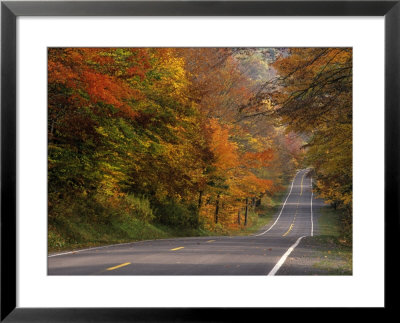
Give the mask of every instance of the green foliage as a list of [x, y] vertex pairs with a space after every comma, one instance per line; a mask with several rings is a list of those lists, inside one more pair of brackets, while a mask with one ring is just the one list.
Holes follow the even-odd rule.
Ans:
[[127, 212], [131, 217], [136, 218], [144, 222], [149, 222], [153, 220], [155, 216], [154, 215], [149, 200], [143, 197], [136, 197], [134, 194], [130, 194], [125, 197], [127, 205]]
[[165, 200], [157, 202], [155, 207], [157, 219], [162, 224], [180, 228], [199, 228], [199, 218], [198, 211], [195, 205], [191, 204], [186, 204], [180, 203], [171, 199], [165, 199]]

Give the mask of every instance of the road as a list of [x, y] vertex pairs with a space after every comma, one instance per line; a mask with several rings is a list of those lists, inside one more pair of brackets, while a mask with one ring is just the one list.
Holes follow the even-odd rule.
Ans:
[[313, 235], [315, 223], [312, 205], [315, 201], [311, 189], [312, 181], [309, 171], [305, 169], [298, 172], [295, 176], [281, 207], [270, 224], [251, 236], [226, 237], [226, 236], [181, 238], [144, 241], [89, 249], [78, 251], [48, 255], [48, 275], [55, 275], [277, 275], [286, 258], [298, 245], [303, 237]]

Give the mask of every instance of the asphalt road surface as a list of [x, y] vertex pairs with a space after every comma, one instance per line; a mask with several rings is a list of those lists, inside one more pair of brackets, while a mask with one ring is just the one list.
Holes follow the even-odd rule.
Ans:
[[179, 238], [145, 241], [93, 248], [72, 252], [48, 255], [48, 275], [54, 275], [274, 275], [279, 274], [279, 270], [289, 255], [298, 245], [303, 237], [313, 235], [315, 223], [312, 205], [315, 201], [311, 191], [312, 180], [308, 170], [300, 170], [294, 178], [281, 207], [271, 222], [257, 233], [251, 236], [225, 237], [227, 236]]

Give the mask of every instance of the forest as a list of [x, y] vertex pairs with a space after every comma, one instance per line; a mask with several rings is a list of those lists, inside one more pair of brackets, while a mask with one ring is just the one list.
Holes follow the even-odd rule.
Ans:
[[270, 203], [274, 196], [284, 193], [297, 169], [308, 167], [312, 169], [315, 194], [342, 211], [342, 231], [351, 234], [352, 204], [352, 48], [48, 48], [48, 248], [63, 248], [71, 245], [129, 241], [151, 237], [164, 237], [164, 231], [172, 230], [173, 235], [232, 234], [256, 223], [259, 214], [254, 210]]

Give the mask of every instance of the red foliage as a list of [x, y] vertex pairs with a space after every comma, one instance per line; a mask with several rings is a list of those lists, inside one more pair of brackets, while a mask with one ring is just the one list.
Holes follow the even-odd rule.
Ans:
[[[78, 105], [96, 104], [100, 102], [111, 105], [118, 109], [123, 116], [133, 119], [136, 115], [129, 104], [129, 100], [141, 100], [145, 95], [137, 89], [133, 87], [129, 80], [135, 76], [139, 76], [142, 81], [150, 67], [149, 58], [146, 49], [129, 49], [130, 54], [125, 61], [121, 61], [117, 62], [113, 57], [117, 49], [109, 48], [73, 48], [63, 49], [54, 48], [49, 49], [48, 70], [48, 78], [49, 86], [58, 84], [73, 90], [68, 99]], [[84, 94], [85, 92], [89, 97], [89, 102]]]

